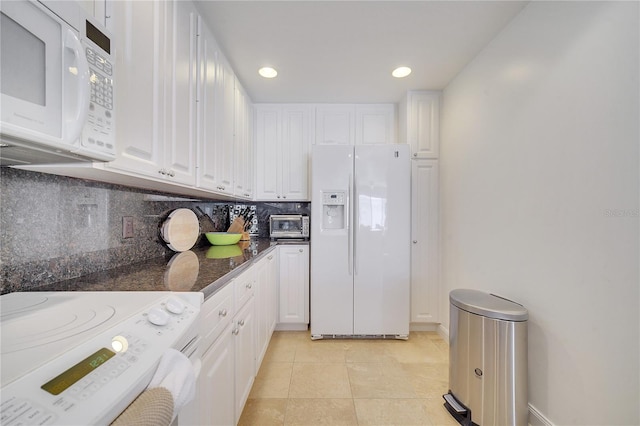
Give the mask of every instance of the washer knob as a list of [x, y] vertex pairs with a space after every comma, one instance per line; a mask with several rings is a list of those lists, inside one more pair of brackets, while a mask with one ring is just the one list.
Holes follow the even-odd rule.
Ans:
[[181, 300], [175, 297], [170, 297], [167, 301], [165, 306], [167, 311], [171, 312], [170, 313], [178, 315], [184, 312], [186, 306], [185, 305]]
[[147, 316], [148, 321], [155, 325], [160, 326], [166, 325], [169, 320], [169, 315], [164, 311], [158, 308], [152, 308], [149, 312]]

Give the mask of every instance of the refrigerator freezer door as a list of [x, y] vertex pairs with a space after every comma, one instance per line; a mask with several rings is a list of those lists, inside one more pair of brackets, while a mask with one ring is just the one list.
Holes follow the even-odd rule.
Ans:
[[[345, 146], [314, 145], [312, 154], [311, 241], [310, 323], [312, 335], [342, 334], [353, 334], [353, 264], [351, 255], [353, 242], [350, 234], [352, 209], [349, 183], [353, 176], [353, 147]], [[344, 196], [344, 206], [342, 210], [345, 218], [341, 226], [337, 226], [335, 217], [324, 220], [323, 214], [336, 214], [340, 201], [328, 201], [327, 195]], [[325, 209], [325, 204], [332, 207]]]
[[355, 146], [354, 212], [354, 293], [353, 297], [354, 315], [354, 334], [365, 334], [408, 335], [410, 318], [410, 167], [409, 149], [407, 145], [387, 145], [383, 146]]

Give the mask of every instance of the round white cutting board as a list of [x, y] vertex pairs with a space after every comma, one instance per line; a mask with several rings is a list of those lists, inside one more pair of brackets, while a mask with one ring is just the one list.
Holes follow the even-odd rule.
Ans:
[[162, 237], [170, 249], [177, 252], [182, 252], [191, 249], [198, 239], [200, 232], [199, 222], [197, 216], [192, 210], [185, 208], [181, 208], [173, 211], [164, 222], [161, 231]]

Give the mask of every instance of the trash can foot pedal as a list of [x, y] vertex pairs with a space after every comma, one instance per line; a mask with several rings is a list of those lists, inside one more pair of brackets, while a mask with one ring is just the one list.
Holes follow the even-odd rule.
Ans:
[[445, 402], [444, 406], [454, 418], [455, 420], [463, 426], [477, 426], [471, 419], [471, 411], [457, 400], [451, 391], [443, 396]]
[[460, 405], [456, 399], [450, 394], [446, 394], [442, 396], [445, 400], [451, 407], [453, 409], [459, 414], [463, 415], [467, 413], [467, 409]]

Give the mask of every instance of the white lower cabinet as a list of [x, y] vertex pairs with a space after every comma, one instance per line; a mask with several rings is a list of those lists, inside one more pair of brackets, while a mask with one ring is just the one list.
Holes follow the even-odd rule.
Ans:
[[277, 329], [282, 330], [306, 330], [309, 323], [309, 245], [284, 245], [278, 247], [279, 265], [279, 312]]
[[252, 296], [245, 306], [234, 316], [232, 333], [234, 336], [235, 364], [235, 423], [237, 424], [239, 420], [253, 384], [256, 372], [255, 367], [255, 327], [254, 300]]
[[412, 324], [421, 323], [440, 323], [439, 298], [438, 221], [438, 160], [414, 159], [412, 163], [412, 207], [411, 232], [412, 236], [411, 253], [411, 320]]
[[276, 250], [258, 262], [255, 267], [256, 284], [255, 288], [256, 312], [256, 370], [257, 372], [268, 347], [270, 339], [275, 327], [277, 316], [277, 284], [276, 279], [277, 275]]
[[199, 351], [202, 365], [196, 385], [196, 398], [181, 411], [178, 418], [178, 425], [234, 425], [238, 423], [276, 324], [277, 310], [277, 249], [271, 251], [204, 302], [201, 311], [199, 331], [201, 342]]

